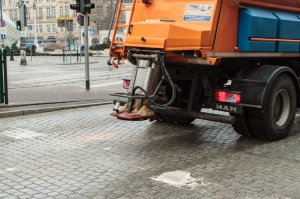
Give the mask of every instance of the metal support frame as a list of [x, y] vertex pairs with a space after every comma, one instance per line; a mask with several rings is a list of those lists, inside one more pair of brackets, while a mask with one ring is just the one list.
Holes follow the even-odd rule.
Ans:
[[6, 49], [3, 49], [3, 54], [1, 50], [0, 53], [0, 103], [3, 103], [8, 104], [8, 91], [7, 74], [7, 62], [6, 53]]
[[88, 37], [88, 15], [86, 12], [84, 15], [84, 29], [85, 35], [84, 39], [85, 53], [85, 75], [86, 85], [86, 89], [89, 90], [90, 88], [89, 71], [89, 54]]
[[[20, 40], [20, 44], [21, 56], [20, 65], [27, 65], [26, 54], [26, 42], [25, 44], [26, 37], [22, 37], [22, 35], [21, 34]], [[24, 2], [23, 0], [19, 0], [18, 6], [19, 10], [19, 14], [21, 23], [21, 32], [24, 31], [25, 31], [25, 20], [27, 20], [23, 17], [25, 17]]]

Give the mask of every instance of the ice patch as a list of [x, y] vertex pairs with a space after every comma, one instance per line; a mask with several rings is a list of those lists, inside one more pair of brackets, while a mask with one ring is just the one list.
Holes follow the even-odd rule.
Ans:
[[14, 168], [6, 168], [8, 169], [4, 169], [9, 172], [17, 170]]
[[28, 130], [19, 128], [12, 128], [14, 129], [10, 130], [3, 131], [3, 134], [8, 137], [14, 138], [14, 139], [31, 138], [41, 136], [45, 135], [44, 134], [35, 132], [33, 131]]
[[[153, 180], [161, 182], [174, 186], [185, 189], [193, 189], [198, 186], [202, 185], [206, 186], [207, 185], [202, 182], [204, 180], [193, 178], [189, 172], [185, 171], [175, 170], [177, 171], [167, 172], [162, 174], [158, 176], [152, 177], [150, 178]], [[199, 183], [200, 181], [200, 185]]]

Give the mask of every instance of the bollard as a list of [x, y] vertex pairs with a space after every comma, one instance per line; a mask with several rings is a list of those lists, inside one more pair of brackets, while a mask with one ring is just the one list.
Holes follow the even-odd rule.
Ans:
[[63, 62], [65, 62], [65, 48], [63, 46]]
[[10, 60], [13, 61], [14, 61], [14, 55], [13, 52], [14, 54], [13, 49], [11, 46], [10, 53]]
[[78, 46], [77, 49], [77, 55], [76, 53], [77, 57], [77, 62], [79, 62], [79, 57], [78, 50]]

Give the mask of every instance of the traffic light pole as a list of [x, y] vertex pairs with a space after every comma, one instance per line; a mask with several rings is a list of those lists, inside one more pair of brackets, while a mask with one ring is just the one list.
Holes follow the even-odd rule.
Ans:
[[25, 15], [24, 2], [23, 0], [19, 0], [18, 6], [19, 8], [19, 13], [21, 25], [20, 44], [20, 57], [21, 55], [20, 65], [27, 65], [26, 54], [26, 46], [25, 39], [26, 41], [26, 36], [27, 35], [21, 34], [25, 32]]
[[84, 31], [85, 33], [84, 38], [85, 54], [85, 75], [86, 85], [86, 89], [88, 89], [89, 91], [90, 87], [89, 72], [89, 54], [88, 37], [88, 15], [86, 12], [84, 15]]
[[92, 1], [90, 0], [76, 0], [76, 4], [70, 4], [70, 8], [79, 12], [83, 14], [84, 14], [84, 34], [85, 32], [84, 38], [85, 56], [85, 71], [86, 89], [88, 90], [90, 89], [89, 70], [89, 54], [88, 35], [88, 14], [91, 13], [91, 9], [95, 8], [95, 4], [90, 2]]

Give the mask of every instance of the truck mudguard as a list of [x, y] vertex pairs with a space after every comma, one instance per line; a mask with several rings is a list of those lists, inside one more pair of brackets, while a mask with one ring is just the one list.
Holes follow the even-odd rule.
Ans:
[[279, 75], [284, 73], [290, 75], [294, 81], [297, 89], [298, 103], [300, 96], [299, 92], [300, 86], [297, 77], [295, 73], [291, 68], [283, 66], [269, 65], [258, 66], [250, 66], [245, 68], [239, 72], [233, 80], [232, 85], [232, 89], [240, 92], [244, 94], [241, 100], [241, 104], [245, 106], [261, 108], [265, 108], [267, 96], [268, 91], [270, 88], [273, 82]]

